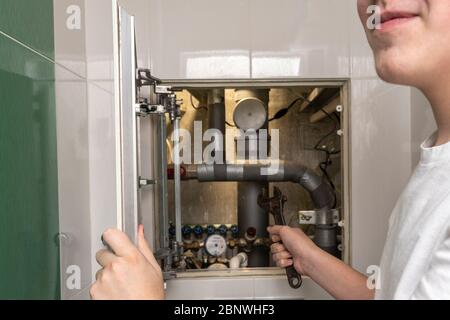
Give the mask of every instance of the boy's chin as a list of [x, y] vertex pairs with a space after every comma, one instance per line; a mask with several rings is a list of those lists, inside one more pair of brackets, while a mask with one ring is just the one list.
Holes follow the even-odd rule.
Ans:
[[416, 84], [414, 80], [415, 76], [414, 67], [411, 71], [408, 66], [394, 60], [394, 59], [385, 58], [376, 60], [376, 70], [378, 75], [383, 81], [394, 84], [401, 85], [415, 86]]

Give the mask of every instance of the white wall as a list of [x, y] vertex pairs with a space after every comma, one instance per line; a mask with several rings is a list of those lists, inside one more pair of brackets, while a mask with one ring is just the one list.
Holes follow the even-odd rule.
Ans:
[[[150, 0], [150, 11], [147, 16], [151, 23], [150, 27], [151, 65], [155, 74], [164, 79], [220, 78], [224, 79], [237, 78], [318, 77], [348, 77], [350, 68], [348, 37], [348, 2], [332, 0], [284, 0], [280, 1], [268, 0], [193, 0], [189, 1], [175, 0]], [[341, 23], [331, 26], [331, 21], [336, 21], [336, 17], [342, 18]]]

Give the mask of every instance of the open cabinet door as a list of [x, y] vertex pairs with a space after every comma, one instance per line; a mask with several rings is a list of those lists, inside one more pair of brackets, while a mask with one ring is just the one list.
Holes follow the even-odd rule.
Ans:
[[136, 56], [135, 33], [135, 26], [134, 17], [128, 14], [123, 8], [119, 7], [118, 10], [119, 32], [119, 50], [118, 54], [119, 58], [119, 124], [120, 132], [119, 136], [120, 140], [120, 181], [122, 205], [120, 214], [118, 218], [119, 227], [129, 236], [132, 241], [136, 243], [138, 216], [138, 190], [139, 186], [138, 169], [137, 124], [136, 101]]
[[70, 0], [55, 1], [55, 90], [57, 134], [58, 190], [59, 234], [56, 238], [59, 245], [61, 299], [90, 299], [89, 290], [100, 267], [95, 260], [95, 253], [104, 247], [100, 237], [107, 228], [123, 229], [133, 241], [136, 237], [138, 204], [137, 197], [138, 179], [137, 175], [136, 118], [134, 109], [135, 99], [135, 70], [134, 19], [118, 6], [115, 0], [78, 1], [81, 22], [80, 29], [73, 30], [66, 27], [67, 8], [74, 5]]

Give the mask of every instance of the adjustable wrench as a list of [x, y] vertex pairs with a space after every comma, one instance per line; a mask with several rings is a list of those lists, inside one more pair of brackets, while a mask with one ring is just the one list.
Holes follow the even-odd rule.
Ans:
[[[286, 225], [286, 223], [283, 214], [283, 210], [284, 204], [288, 199], [283, 195], [278, 187], [274, 187], [274, 196], [271, 198], [263, 194], [259, 195], [258, 200], [258, 204], [264, 209], [273, 215], [274, 219], [276, 225]], [[288, 280], [290, 287], [296, 289], [301, 287], [302, 283], [302, 278], [300, 274], [296, 270], [293, 265], [286, 268], [286, 272]]]

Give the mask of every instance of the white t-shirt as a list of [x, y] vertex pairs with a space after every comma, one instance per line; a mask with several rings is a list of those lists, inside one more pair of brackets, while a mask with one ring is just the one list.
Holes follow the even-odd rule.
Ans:
[[433, 147], [436, 138], [436, 134], [421, 145], [421, 159], [406, 188], [397, 203], [390, 218], [389, 229], [382, 257], [380, 268], [380, 289], [376, 291], [375, 299], [450, 299], [450, 142], [441, 146]]

